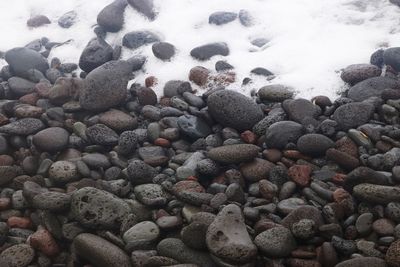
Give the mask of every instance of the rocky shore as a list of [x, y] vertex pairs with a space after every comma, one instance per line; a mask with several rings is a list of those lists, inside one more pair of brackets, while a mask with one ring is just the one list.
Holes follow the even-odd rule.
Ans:
[[[0, 267], [11, 267], [79, 267], [155, 267], [162, 266], [199, 267], [224, 266], [319, 267], [400, 266], [400, 79], [400, 47], [394, 47], [373, 52], [370, 63], [350, 65], [341, 71], [341, 77], [350, 87], [334, 101], [322, 95], [308, 100], [295, 97], [295, 89], [279, 84], [270, 84], [258, 89], [251, 97], [223, 88], [235, 79], [234, 67], [225, 61], [217, 61], [215, 72], [199, 66], [193, 67], [187, 77], [164, 84], [163, 96], [159, 99], [152, 88], [157, 81], [155, 76], [148, 77], [145, 84], [128, 84], [135, 73], [143, 68], [147, 58], [137, 56], [124, 60], [120, 59], [121, 47], [112, 48], [104, 40], [105, 33], [119, 31], [124, 23], [122, 14], [129, 4], [151, 20], [158, 17], [150, 0], [117, 0], [99, 12], [97, 38], [90, 40], [78, 63], [62, 63], [60, 59], [47, 57], [55, 44], [45, 38], [5, 52], [4, 57], [8, 64], [0, 73]], [[172, 59], [176, 48], [150, 32], [134, 30], [123, 38], [122, 45], [130, 49], [151, 44], [155, 56], [162, 60]], [[230, 54], [227, 44], [215, 42], [194, 48], [190, 55], [201, 61]], [[251, 16], [244, 10], [239, 13], [217, 12], [210, 15], [209, 24], [221, 25], [239, 19], [245, 27], [251, 26]], [[28, 27], [38, 27], [51, 22], [44, 15], [27, 20]], [[70, 27], [77, 15], [69, 12], [58, 22], [61, 27]], [[273, 80], [274, 74], [260, 66], [251, 72]], [[195, 92], [199, 85], [204, 93]]]

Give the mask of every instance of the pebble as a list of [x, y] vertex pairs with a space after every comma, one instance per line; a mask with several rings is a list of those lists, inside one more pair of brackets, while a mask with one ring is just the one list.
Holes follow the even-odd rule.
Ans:
[[355, 225], [358, 232], [361, 236], [365, 236], [365, 235], [369, 234], [372, 228], [373, 218], [373, 214], [371, 213], [363, 213], [358, 217]]
[[288, 229], [284, 227], [278, 226], [265, 231], [256, 236], [254, 241], [256, 245], [261, 251], [264, 254], [269, 257], [280, 258], [289, 256], [292, 251], [297, 247], [296, 242], [292, 234]]
[[65, 129], [58, 127], [52, 127], [43, 130], [37, 133], [33, 136], [33, 142], [34, 144], [39, 150], [47, 152], [58, 152], [63, 150], [67, 147], [69, 140], [69, 133]]
[[79, 66], [84, 72], [88, 73], [107, 62], [112, 60], [113, 49], [106, 41], [101, 38], [94, 38], [89, 41], [84, 50], [83, 50], [79, 59]]
[[58, 20], [58, 25], [63, 28], [70, 28], [75, 22], [77, 18], [77, 14], [76, 11], [69, 11], [61, 16]]
[[0, 133], [3, 133], [13, 135], [22, 135], [24, 136], [34, 134], [45, 128], [45, 127], [44, 123], [40, 120], [35, 118], [24, 118], [10, 123], [6, 125], [0, 127]]
[[93, 143], [96, 144], [104, 146], [113, 146], [117, 144], [119, 140], [119, 136], [118, 135], [115, 131], [103, 124], [96, 124], [92, 126], [91, 126], [86, 129], [86, 134]]
[[336, 109], [333, 115], [334, 120], [337, 122], [339, 127], [344, 130], [348, 130], [352, 128], [355, 128], [359, 126], [368, 122], [372, 115], [374, 111], [374, 106], [371, 104], [363, 102], [359, 103], [350, 103], [343, 105]]
[[71, 196], [67, 194], [58, 192], [54, 192], [50, 191], [48, 192], [43, 192], [38, 194], [33, 197], [32, 202], [33, 207], [38, 209], [45, 210], [49, 210], [54, 212], [67, 210], [69, 208], [71, 200]]
[[185, 135], [195, 140], [199, 138], [203, 138], [211, 134], [211, 129], [206, 122], [202, 119], [198, 117], [191, 115], [183, 115], [178, 118], [178, 126], [181, 132]]
[[384, 260], [376, 257], [357, 257], [352, 259], [351, 259], [341, 262], [336, 265], [336, 267], [363, 267], [367, 265], [373, 267], [383, 267], [387, 266], [387, 265]]
[[105, 31], [112, 32], [117, 32], [121, 30], [123, 26], [124, 22], [124, 14], [125, 8], [127, 5], [126, 1], [118, 0], [116, 0], [102, 9], [98, 15], [97, 17], [97, 21], [98, 25], [102, 27]]
[[131, 31], [133, 32], [126, 33], [123, 37], [122, 42], [123, 46], [124, 46], [131, 49], [136, 49], [144, 45], [146, 45], [151, 43], [160, 42], [160, 37], [153, 33], [149, 31]]
[[144, 184], [136, 186], [135, 185], [134, 191], [135, 195], [140, 202], [147, 206], [161, 206], [166, 204], [167, 202], [167, 196], [160, 185], [156, 184]]
[[294, 223], [296, 223], [303, 219], [309, 219], [315, 222], [315, 228], [319, 228], [322, 224], [323, 226], [323, 219], [320, 211], [316, 208], [312, 206], [308, 205], [303, 205], [290, 212], [282, 221], [282, 225], [290, 229]]
[[393, 201], [396, 202], [400, 202], [400, 188], [397, 187], [380, 185], [364, 183], [357, 185], [353, 188], [353, 192], [355, 197], [361, 200], [369, 202], [382, 204], [386, 204]]
[[0, 254], [0, 258], [6, 265], [7, 266], [20, 267], [24, 267], [29, 265], [33, 260], [35, 256], [35, 251], [29, 245], [23, 244], [16, 244], [6, 249]]
[[209, 152], [208, 150], [207, 156], [211, 159], [217, 162], [225, 164], [232, 164], [244, 162], [253, 160], [258, 154], [259, 150], [257, 146], [250, 144], [235, 144], [233, 145], [227, 145], [219, 147], [213, 148]]
[[[389, 88], [396, 89], [400, 88], [400, 83], [396, 80], [389, 77], [381, 77], [377, 77], [369, 78], [358, 83], [351, 87], [348, 92], [347, 96], [351, 99], [355, 101], [363, 101], [371, 97], [381, 96], [383, 90]], [[353, 110], [356, 112], [358, 110]]]
[[346, 67], [341, 74], [341, 79], [346, 82], [352, 85], [367, 79], [370, 78], [380, 76], [382, 71], [379, 67], [376, 66], [371, 64], [354, 64]]
[[290, 167], [288, 171], [288, 175], [292, 180], [294, 182], [299, 186], [303, 187], [307, 187], [305, 186], [309, 185], [311, 178], [312, 168], [308, 165], [294, 165]]
[[263, 87], [258, 90], [258, 95], [262, 101], [281, 102], [287, 99], [291, 99], [292, 98], [294, 94], [294, 90], [291, 88], [283, 85], [277, 84], [273, 84], [275, 85], [268, 85]]
[[156, 15], [154, 8], [153, 0], [128, 0], [128, 2], [134, 9], [145, 16], [151, 21], [155, 19]]
[[176, 49], [173, 45], [167, 42], [157, 42], [152, 45], [152, 49], [154, 56], [162, 60], [167, 61], [168, 61], [175, 55]]
[[108, 267], [114, 265], [122, 267], [131, 267], [132, 265], [129, 256], [121, 249], [112, 243], [101, 237], [88, 233], [82, 233], [77, 236], [73, 241], [73, 245], [77, 254], [81, 257], [88, 261], [95, 266], [104, 267]]
[[[208, 111], [215, 120], [224, 126], [231, 127], [237, 130], [241, 131], [250, 129], [258, 122], [263, 118], [263, 114], [260, 108], [249, 98], [239, 93], [233, 91], [225, 90], [221, 90], [211, 94], [207, 100]], [[226, 105], [227, 100], [231, 105]]]
[[382, 219], [375, 220], [372, 225], [372, 227], [373, 231], [377, 233], [380, 236], [390, 236], [394, 234], [395, 225], [393, 221], [390, 220], [385, 218], [380, 218]]
[[386, 253], [385, 261], [390, 265], [388, 266], [400, 266], [400, 241], [398, 240], [397, 240], [390, 245]]
[[132, 184], [142, 184], [151, 183], [153, 179], [156, 175], [157, 173], [155, 169], [151, 166], [142, 161], [138, 160], [134, 160], [128, 165], [127, 170], [128, 176]]
[[228, 56], [230, 51], [229, 52], [229, 48], [227, 44], [222, 42], [219, 42], [215, 43], [211, 43], [203, 45], [196, 47], [191, 50], [190, 55], [195, 59], [203, 61], [208, 60], [212, 57], [218, 55], [224, 56]]
[[143, 221], [133, 226], [124, 233], [123, 236], [124, 241], [128, 244], [131, 243], [139, 242], [139, 240], [141, 244], [150, 244], [154, 242], [159, 238], [160, 232], [158, 226], [154, 223], [150, 221]]
[[296, 121], [294, 122], [302, 123], [308, 118], [315, 118], [318, 114], [319, 112], [318, 107], [308, 100], [299, 98], [300, 99], [288, 99], [283, 102], [283, 108], [286, 112], [291, 120]]
[[112, 109], [99, 115], [99, 123], [103, 124], [112, 129], [116, 131], [121, 131], [132, 130], [138, 127], [138, 120], [137, 118], [126, 113], [115, 109]]
[[271, 170], [274, 166], [274, 164], [266, 160], [260, 159], [261, 158], [256, 158], [252, 161], [247, 163], [244, 163], [240, 166], [240, 170], [243, 176], [247, 181], [254, 182], [259, 181], [259, 180], [268, 178]]
[[238, 16], [236, 13], [232, 12], [219, 11], [212, 13], [209, 17], [209, 24], [221, 25], [226, 24], [235, 20]]
[[268, 148], [276, 148], [281, 149], [285, 148], [287, 144], [291, 142], [295, 142], [303, 135], [305, 131], [304, 127], [300, 124], [296, 122], [290, 121], [280, 121], [274, 123], [267, 128], [266, 133], [266, 137], [265, 142]]
[[77, 165], [73, 163], [68, 161], [55, 161], [51, 166], [49, 170], [49, 177], [54, 183], [58, 184], [62, 184], [69, 183], [69, 182], [77, 180], [79, 177], [78, 171], [76, 166]]
[[334, 147], [334, 143], [332, 140], [325, 136], [321, 134], [307, 134], [300, 137], [297, 142], [297, 147], [299, 151], [305, 154], [316, 156], [324, 155], [326, 151], [330, 148]]
[[56, 241], [51, 234], [51, 233], [44, 228], [39, 226], [38, 230], [29, 237], [29, 242], [32, 247], [38, 250], [48, 257], [53, 257], [59, 254], [60, 253], [60, 249]]

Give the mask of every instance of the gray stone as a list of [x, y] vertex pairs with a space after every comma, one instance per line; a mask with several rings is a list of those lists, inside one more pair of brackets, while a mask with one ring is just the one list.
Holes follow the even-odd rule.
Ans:
[[78, 171], [75, 163], [74, 163], [67, 161], [55, 161], [51, 166], [49, 170], [49, 177], [54, 183], [59, 184], [63, 184], [71, 182], [77, 180], [79, 177]]
[[158, 58], [162, 60], [170, 60], [175, 54], [175, 48], [172, 44], [165, 42], [157, 42], [152, 45], [152, 50], [154, 55]]
[[348, 130], [352, 128], [355, 128], [363, 124], [367, 123], [370, 119], [375, 109], [372, 104], [368, 103], [360, 102], [362, 103], [349, 103], [341, 106], [336, 109], [333, 115], [333, 119], [338, 123], [338, 127], [343, 130]]
[[387, 267], [387, 266], [386, 262], [382, 259], [375, 257], [358, 257], [351, 259], [338, 263], [335, 267], [363, 267], [367, 266], [372, 267]]
[[178, 122], [179, 129], [187, 136], [193, 139], [203, 138], [211, 134], [211, 129], [206, 122], [202, 119], [198, 117], [191, 115], [184, 115], [179, 117]]
[[45, 128], [45, 127], [44, 123], [40, 120], [35, 118], [23, 118], [0, 127], [0, 133], [3, 133], [13, 135], [22, 135], [24, 136], [34, 134], [41, 130]]
[[37, 133], [33, 136], [33, 143], [39, 150], [47, 152], [59, 152], [63, 150], [68, 146], [69, 138], [69, 132], [64, 129], [65, 128], [56, 127], [52, 127], [43, 130]]
[[118, 134], [115, 131], [103, 124], [96, 124], [92, 126], [91, 126], [86, 129], [86, 134], [93, 143], [98, 145], [107, 146], [113, 146], [117, 144], [118, 144], [119, 138]]
[[204, 61], [204, 60], [208, 60], [212, 57], [218, 55], [225, 56], [229, 55], [229, 48], [227, 44], [222, 42], [217, 42], [219, 43], [211, 43], [203, 45], [196, 47], [191, 50], [190, 54], [193, 58]]
[[207, 152], [207, 156], [211, 159], [218, 162], [226, 164], [233, 164], [240, 163], [253, 160], [257, 156], [259, 151], [259, 147], [251, 144], [235, 144], [233, 145], [227, 145], [214, 148]]
[[36, 69], [43, 73], [50, 67], [46, 59], [39, 53], [33, 50], [26, 48], [18, 47], [7, 51], [5, 54], [5, 59], [9, 65], [12, 72], [18, 76], [28, 78], [29, 76], [28, 71], [32, 69]]
[[291, 99], [293, 97], [294, 93], [294, 89], [283, 85], [277, 84], [273, 84], [275, 85], [268, 85], [263, 87], [258, 90], [258, 94], [261, 100], [266, 101], [277, 102], [281, 102], [287, 99]]
[[7, 264], [3, 267], [25, 267], [29, 265], [33, 260], [35, 256], [35, 252], [33, 248], [26, 244], [18, 244], [10, 247], [4, 250], [0, 255], [0, 260], [4, 262], [3, 263]]
[[11, 92], [17, 96], [22, 96], [34, 92], [35, 88], [35, 83], [31, 82], [31, 81], [18, 77], [10, 77], [12, 78], [8, 79], [8, 84], [11, 91]]
[[382, 71], [379, 67], [376, 66], [371, 64], [354, 64], [346, 67], [341, 74], [341, 79], [346, 82], [352, 85], [367, 79], [370, 78], [380, 76]]
[[266, 131], [266, 138], [265, 142], [268, 148], [276, 148], [281, 149], [285, 148], [287, 144], [291, 142], [296, 142], [303, 135], [305, 131], [304, 127], [300, 124], [293, 121], [280, 121], [272, 124]]
[[132, 184], [142, 184], [151, 183], [153, 178], [157, 175], [157, 171], [151, 166], [142, 161], [138, 160], [131, 161], [127, 168], [128, 176]]
[[105, 63], [112, 60], [113, 50], [111, 46], [107, 42], [100, 38], [92, 38], [87, 45], [84, 50], [83, 50], [79, 60], [79, 67], [83, 70], [88, 73], [104, 64]]
[[257, 246], [266, 256], [271, 257], [280, 258], [289, 256], [291, 252], [296, 248], [296, 242], [291, 232], [287, 228], [278, 226], [265, 231], [256, 236], [254, 241]]
[[300, 137], [297, 142], [297, 147], [299, 151], [305, 154], [316, 156], [324, 155], [327, 149], [334, 147], [334, 143], [332, 140], [325, 136], [321, 134], [307, 134]]
[[123, 234], [123, 238], [126, 243], [133, 242], [140, 240], [142, 242], [146, 243], [150, 243], [155, 242], [158, 238], [160, 234], [160, 230], [156, 224], [150, 221], [144, 221], [137, 224], [136, 224], [129, 229]]
[[166, 204], [167, 202], [167, 194], [162, 190], [164, 189], [160, 186], [162, 185], [154, 184], [144, 184], [136, 186], [135, 185], [134, 191], [136, 198], [142, 203], [147, 206], [161, 206]]
[[127, 2], [124, 0], [116, 0], [102, 9], [100, 12], [97, 17], [97, 21], [98, 25], [102, 27], [105, 30], [109, 32], [117, 32], [122, 29], [124, 22], [124, 15], [125, 7], [127, 6]]
[[236, 13], [232, 12], [219, 11], [212, 13], [209, 17], [209, 24], [221, 25], [226, 24], [235, 20], [238, 16]]
[[161, 41], [159, 36], [156, 35], [156, 34], [149, 31], [133, 31], [124, 35], [122, 42], [123, 46], [128, 47], [126, 48], [136, 49], [144, 45]]
[[[367, 99], [371, 97], [380, 97], [383, 90], [388, 89], [400, 89], [400, 82], [396, 80], [389, 77], [373, 77], [360, 82], [351, 87], [348, 92], [348, 97], [356, 101], [362, 101]], [[361, 112], [356, 112], [357, 114], [361, 114]]]
[[386, 204], [392, 202], [400, 202], [400, 189], [399, 187], [370, 184], [365, 183], [363, 184], [356, 185], [353, 189], [354, 196], [359, 199], [368, 202], [383, 204]]
[[141, 13], [145, 16], [150, 20], [154, 20], [156, 16], [156, 14], [154, 10], [154, 7], [153, 0], [128, 0], [128, 3], [140, 13]]
[[77, 15], [76, 11], [70, 11], [64, 14], [58, 19], [58, 23], [60, 27], [65, 28], [69, 28], [75, 23], [77, 16]]

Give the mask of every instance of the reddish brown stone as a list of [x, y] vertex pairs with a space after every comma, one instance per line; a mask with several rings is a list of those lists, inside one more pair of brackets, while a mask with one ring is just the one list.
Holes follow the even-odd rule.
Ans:
[[263, 155], [267, 160], [275, 163], [281, 160], [282, 156], [282, 152], [280, 150], [276, 149], [267, 149], [262, 152]]
[[293, 267], [321, 267], [321, 265], [318, 261], [314, 260], [305, 259], [291, 258], [288, 261], [288, 266]]
[[251, 144], [255, 144], [257, 141], [257, 135], [252, 132], [248, 130], [247, 130], [241, 134], [241, 139], [245, 142]]
[[212, 75], [212, 79], [216, 85], [220, 85], [221, 86], [225, 85], [225, 86], [230, 84], [234, 82], [235, 82], [236, 78], [236, 74], [233, 72], [228, 72], [224, 73], [219, 73], [213, 76]]
[[8, 198], [0, 198], [0, 211], [6, 210], [10, 208], [11, 206], [11, 200]]
[[285, 157], [283, 157], [282, 156], [281, 161], [284, 165], [285, 166], [288, 168], [296, 164], [295, 163], [294, 161], [289, 159]]
[[358, 148], [354, 141], [349, 138], [349, 137], [346, 136], [337, 141], [335, 145], [337, 150], [338, 150], [349, 155], [353, 157], [358, 157]]
[[197, 181], [185, 180], [186, 181], [181, 181], [177, 183], [173, 186], [173, 191], [177, 193], [185, 191], [194, 192], [198, 192], [202, 193], [206, 191], [205, 190]]
[[291, 252], [291, 256], [295, 258], [308, 259], [312, 259], [316, 257], [316, 252], [314, 251], [306, 250], [301, 248], [297, 248], [299, 249], [296, 249]]
[[0, 125], [4, 125], [10, 122], [9, 121], [9, 120], [4, 114], [0, 113]]
[[19, 98], [19, 101], [24, 104], [35, 105], [36, 105], [36, 103], [39, 99], [39, 97], [37, 93], [29, 93], [31, 94], [27, 94]]
[[351, 198], [351, 195], [347, 191], [342, 188], [337, 188], [333, 193], [333, 198], [336, 203], [340, 203], [345, 200]]
[[[220, 174], [222, 175], [219, 175], [215, 177], [212, 179], [212, 183], [225, 184], [227, 179], [227, 178], [224, 174]], [[243, 181], [243, 178], [242, 179]]]
[[201, 66], [196, 66], [191, 69], [189, 75], [189, 80], [193, 82], [197, 85], [201, 86], [205, 86], [207, 83], [209, 78], [210, 72], [209, 70]]
[[337, 264], [338, 260], [338, 257], [336, 251], [330, 242], [324, 242], [321, 247], [320, 246], [317, 250], [317, 257], [322, 266], [327, 267], [333, 267]]
[[39, 96], [44, 98], [48, 98], [51, 90], [51, 87], [49, 83], [40, 82], [35, 85], [35, 91], [38, 95]]
[[14, 161], [14, 160], [11, 156], [7, 155], [0, 155], [0, 166], [9, 166], [13, 165]]
[[342, 184], [346, 178], [346, 175], [345, 174], [337, 173], [332, 177], [332, 181], [339, 184]]
[[158, 79], [154, 76], [150, 76], [146, 78], [145, 81], [145, 86], [150, 88], [158, 84]]
[[160, 166], [164, 166], [168, 164], [169, 158], [166, 156], [156, 156], [158, 157], [153, 157], [145, 159], [144, 161], [145, 163], [150, 165], [154, 167]]
[[393, 235], [395, 226], [396, 226], [394, 222], [390, 220], [385, 218], [381, 218], [373, 222], [372, 229], [380, 236], [388, 236]]
[[278, 192], [278, 189], [276, 185], [272, 183], [267, 180], [264, 179], [259, 181], [259, 189], [260, 193], [264, 199], [265, 198], [267, 201], [271, 202]]
[[312, 169], [310, 166], [306, 165], [295, 165], [291, 167], [290, 167], [288, 171], [288, 176], [298, 185], [302, 187], [303, 187], [307, 186], [310, 182], [311, 178]]
[[137, 90], [137, 97], [140, 104], [144, 106], [145, 105], [155, 105], [157, 102], [157, 96], [154, 91], [150, 88], [143, 87]]
[[35, 118], [39, 118], [44, 112], [44, 110], [40, 107], [38, 107], [30, 105], [19, 105], [15, 110], [15, 116], [19, 118], [31, 118], [31, 117]]
[[276, 227], [281, 227], [280, 225], [268, 219], [262, 219], [258, 221], [257, 221], [253, 228], [254, 228], [255, 232], [256, 236], [257, 235], [260, 233], [273, 228]]
[[172, 106], [171, 105], [171, 99], [167, 97], [161, 97], [160, 101], [159, 102], [160, 105], [164, 107]]
[[171, 144], [169, 140], [162, 138], [157, 138], [154, 142], [155, 145], [167, 148], [170, 147]]
[[283, 156], [292, 159], [299, 159], [308, 160], [306, 161], [311, 160], [311, 158], [303, 154], [299, 151], [295, 150], [287, 150], [283, 151]]
[[44, 228], [39, 226], [37, 231], [29, 237], [29, 242], [32, 247], [40, 251], [47, 256], [52, 257], [57, 255], [60, 251], [60, 249], [54, 238], [52, 237], [51, 233]]
[[331, 148], [327, 150], [326, 155], [328, 159], [333, 161], [337, 163], [340, 166], [348, 170], [352, 170], [359, 166], [360, 164], [358, 158], [356, 158], [346, 153], [345, 153], [333, 148]]
[[21, 217], [11, 216], [13, 217], [9, 217], [7, 221], [7, 225], [11, 228], [15, 228], [28, 229], [32, 227], [32, 223], [30, 219], [25, 217]]

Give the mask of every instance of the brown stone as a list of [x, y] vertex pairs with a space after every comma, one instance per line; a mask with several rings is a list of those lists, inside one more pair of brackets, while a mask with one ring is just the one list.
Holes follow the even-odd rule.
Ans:
[[158, 79], [154, 76], [150, 76], [146, 78], [145, 81], [145, 86], [150, 88], [158, 84]]
[[196, 66], [191, 69], [189, 75], [189, 80], [193, 82], [197, 85], [201, 86], [205, 86], [207, 84], [209, 77], [210, 72], [209, 70], [205, 68], [200, 66]]
[[326, 155], [328, 159], [333, 161], [337, 163], [340, 166], [348, 170], [352, 170], [359, 166], [360, 164], [358, 159], [346, 153], [345, 153], [333, 148], [331, 148], [327, 150]]
[[185, 180], [186, 181], [181, 181], [177, 183], [173, 186], [173, 191], [176, 193], [178, 193], [186, 191], [191, 192], [195, 192], [204, 193], [205, 191], [204, 187], [200, 185], [197, 181]]
[[246, 132], [241, 133], [241, 139], [245, 142], [251, 144], [255, 144], [257, 141], [257, 135], [255, 134], [251, 131], [249, 130], [244, 131]]
[[282, 152], [280, 150], [276, 149], [267, 149], [262, 152], [263, 155], [267, 160], [275, 163], [281, 160], [282, 156]]
[[321, 267], [321, 265], [318, 261], [314, 260], [304, 259], [294, 258], [290, 258], [288, 261], [288, 266], [293, 267]]
[[300, 151], [296, 150], [287, 150], [283, 151], [283, 156], [292, 159], [299, 159], [308, 160], [306, 161], [311, 160], [311, 158], [301, 153]]
[[387, 263], [392, 267], [400, 267], [400, 240], [397, 240], [390, 245], [386, 253], [386, 257], [385, 258]]
[[30, 236], [29, 241], [30, 245], [34, 248], [40, 251], [47, 256], [52, 257], [57, 255], [60, 251], [60, 249], [54, 238], [52, 237], [51, 233], [44, 228], [39, 226], [37, 231], [33, 234]]
[[32, 223], [30, 219], [25, 217], [21, 217], [11, 216], [13, 217], [9, 217], [7, 221], [7, 225], [11, 228], [17, 228], [28, 229], [32, 227]]
[[11, 206], [11, 200], [8, 198], [0, 198], [0, 211], [6, 210], [10, 208]]
[[375, 232], [380, 236], [389, 236], [393, 235], [395, 226], [396, 226], [394, 222], [390, 220], [385, 218], [381, 218], [373, 222], [372, 227]]
[[39, 96], [44, 98], [48, 98], [51, 90], [51, 85], [48, 83], [42, 82], [35, 84], [35, 91]]
[[157, 138], [154, 142], [155, 145], [167, 148], [171, 146], [171, 144], [169, 140], [162, 138]]
[[19, 101], [24, 104], [35, 105], [36, 105], [36, 103], [39, 99], [39, 97], [37, 93], [29, 93], [31, 94], [27, 94], [19, 98]]
[[260, 193], [264, 199], [265, 198], [267, 201], [271, 202], [278, 192], [278, 187], [270, 181], [264, 179], [259, 181], [259, 189]]
[[335, 143], [336, 149], [353, 157], [357, 158], [358, 156], [358, 148], [354, 141], [349, 138], [350, 137], [344, 136], [346, 137], [343, 137]]
[[295, 165], [291, 167], [290, 167], [288, 171], [288, 176], [298, 185], [302, 187], [303, 187], [307, 186], [310, 182], [311, 178], [312, 169], [310, 166], [306, 165]]
[[240, 166], [240, 170], [243, 176], [247, 181], [254, 182], [259, 181], [259, 180], [268, 178], [270, 170], [274, 167], [274, 164], [266, 160], [261, 159], [259, 158], [255, 158], [254, 160], [248, 163], [245, 163]]
[[14, 160], [11, 156], [7, 155], [0, 155], [0, 166], [10, 166], [14, 164]]

